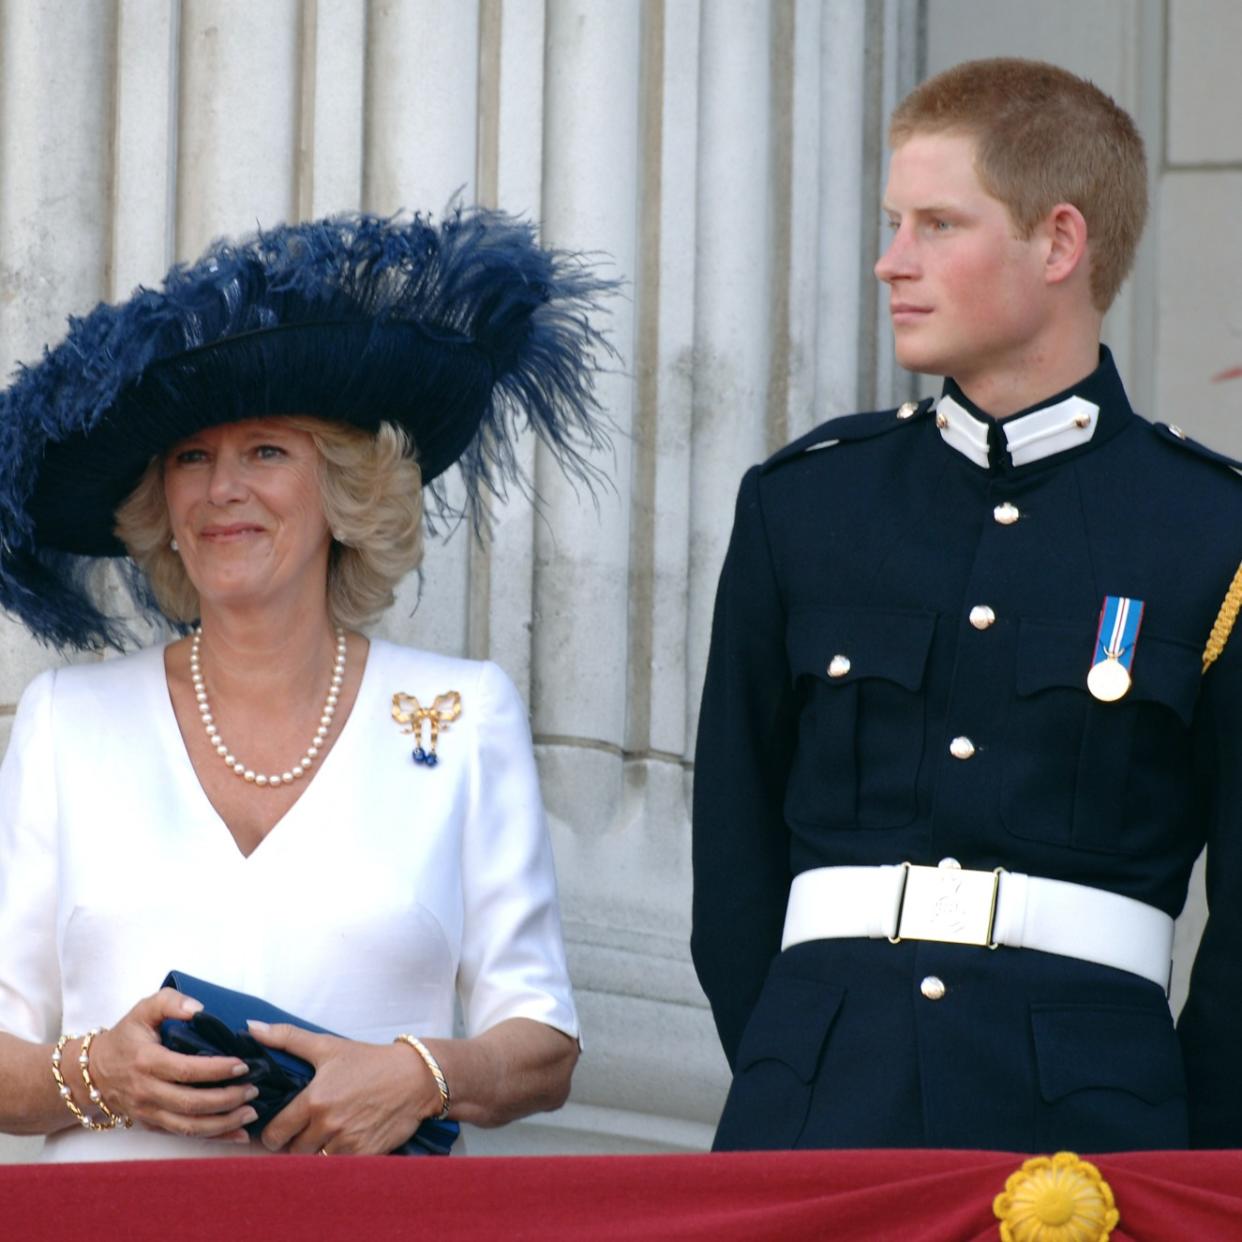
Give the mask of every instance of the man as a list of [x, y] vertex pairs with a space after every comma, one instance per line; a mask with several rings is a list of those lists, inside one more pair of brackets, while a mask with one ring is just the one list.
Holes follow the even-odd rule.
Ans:
[[[1235, 640], [1204, 673], [1201, 657], [1242, 552], [1242, 485], [1226, 459], [1134, 414], [1100, 335], [1101, 320], [1130, 266], [1146, 212], [1143, 146], [1130, 118], [1092, 85], [1044, 63], [997, 59], [965, 64], [924, 83], [895, 112], [885, 209], [893, 234], [875, 273], [888, 286], [898, 359], [907, 369], [947, 377], [940, 400], [832, 420], [744, 476], [717, 601], [695, 763], [693, 956], [735, 1076], [717, 1135], [717, 1148], [913, 1146], [1082, 1151], [1242, 1145], [1242, 644]], [[1210, 917], [1177, 1033], [1166, 1002], [1172, 934], [1194, 858], [1208, 844]]]

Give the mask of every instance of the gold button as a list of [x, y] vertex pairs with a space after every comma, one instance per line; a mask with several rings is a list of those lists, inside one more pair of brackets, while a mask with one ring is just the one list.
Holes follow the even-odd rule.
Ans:
[[1091, 421], [1089, 413], [1079, 413], [1073, 420], [1075, 425], [1079, 428], [1085, 428], [1089, 426]]
[[828, 675], [832, 678], [841, 678], [848, 674], [851, 668], [851, 662], [849, 658], [843, 654], [838, 654], [833, 656], [827, 668]]
[[994, 520], [998, 523], [1004, 525], [1010, 525], [1018, 521], [1021, 512], [1010, 502], [1003, 502], [995, 507], [993, 511]]
[[900, 406], [897, 412], [897, 419], [906, 420], [912, 417], [917, 411], [917, 403], [910, 401], [906, 401]]
[[937, 1001], [943, 998], [947, 990], [942, 980], [938, 976], [930, 975], [923, 979], [920, 985], [920, 991], [925, 998], [933, 1001]]
[[969, 760], [976, 752], [976, 748], [970, 738], [965, 736], [957, 736], [950, 743], [950, 753], [959, 760]]
[[1187, 437], [1186, 434], [1178, 425], [1169, 424], [1168, 428], [1171, 434], [1184, 441]]
[[971, 608], [968, 619], [971, 625], [978, 630], [986, 630], [995, 622], [996, 617], [992, 608], [986, 605], [977, 605]]
[[935, 423], [936, 427], [942, 430], [947, 428], [949, 424], [948, 416], [938, 411], [935, 418]]

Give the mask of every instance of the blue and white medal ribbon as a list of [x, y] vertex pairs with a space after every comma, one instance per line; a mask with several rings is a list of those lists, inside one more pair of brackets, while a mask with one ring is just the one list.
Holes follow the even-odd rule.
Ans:
[[1128, 691], [1132, 682], [1131, 670], [1144, 609], [1144, 601], [1115, 596], [1106, 596], [1102, 607], [1092, 663], [1087, 679], [1087, 688], [1098, 701], [1111, 702], [1121, 699]]

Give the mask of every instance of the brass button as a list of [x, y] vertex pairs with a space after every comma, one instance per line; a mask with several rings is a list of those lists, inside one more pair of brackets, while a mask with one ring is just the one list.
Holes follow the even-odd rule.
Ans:
[[906, 420], [913, 416], [917, 410], [917, 403], [912, 401], [908, 401], [901, 404], [897, 412], [897, 419]]
[[994, 520], [998, 523], [1004, 525], [1010, 525], [1018, 521], [1021, 512], [1011, 502], [1003, 502], [995, 507], [993, 511]]
[[1084, 429], [1090, 425], [1091, 419], [1089, 413], [1079, 413], [1073, 420], [1076, 427]]
[[1179, 439], [1184, 440], [1187, 438], [1186, 434], [1178, 425], [1169, 424], [1168, 428], [1171, 434], [1172, 434]]
[[956, 736], [950, 743], [950, 753], [959, 760], [968, 760], [976, 754], [976, 747], [969, 737], [963, 736]]
[[968, 619], [971, 625], [978, 630], [986, 630], [996, 621], [995, 611], [987, 605], [977, 605], [971, 608]]
[[949, 425], [949, 421], [947, 415], [938, 411], [935, 417], [935, 424], [938, 429], [945, 430]]
[[920, 985], [920, 991], [927, 1000], [937, 1001], [943, 998], [947, 990], [945, 985], [939, 977], [930, 975], [923, 979]]
[[849, 673], [851, 668], [851, 662], [849, 658], [843, 654], [838, 654], [833, 656], [827, 667], [828, 676], [832, 678], [839, 678], [843, 677]]

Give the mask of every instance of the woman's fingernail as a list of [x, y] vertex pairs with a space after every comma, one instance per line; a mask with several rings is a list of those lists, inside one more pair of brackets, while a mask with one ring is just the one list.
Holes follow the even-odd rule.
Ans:
[[245, 1125], [257, 1120], [258, 1115], [256, 1111], [253, 1107], [246, 1107], [241, 1114], [241, 1124]]
[[241, 1144], [250, 1144], [250, 1135], [243, 1131], [231, 1137], [233, 1142]]
[[258, 1020], [247, 1020], [247, 1026], [252, 1031], [260, 1033], [266, 1033], [270, 1030], [270, 1026], [265, 1022]]
[[182, 1001], [181, 1008], [181, 1012], [187, 1017], [195, 1015], [203, 1009], [202, 1003], [191, 998], [186, 998]]
[[248, 1101], [256, 1098], [259, 1094], [258, 1088], [252, 1084], [253, 1085], [248, 1086], [244, 1094], [244, 1099]]
[[234, 1066], [231, 1072], [233, 1076], [241, 1076], [247, 1073], [250, 1067], [245, 1062], [241, 1062]]

